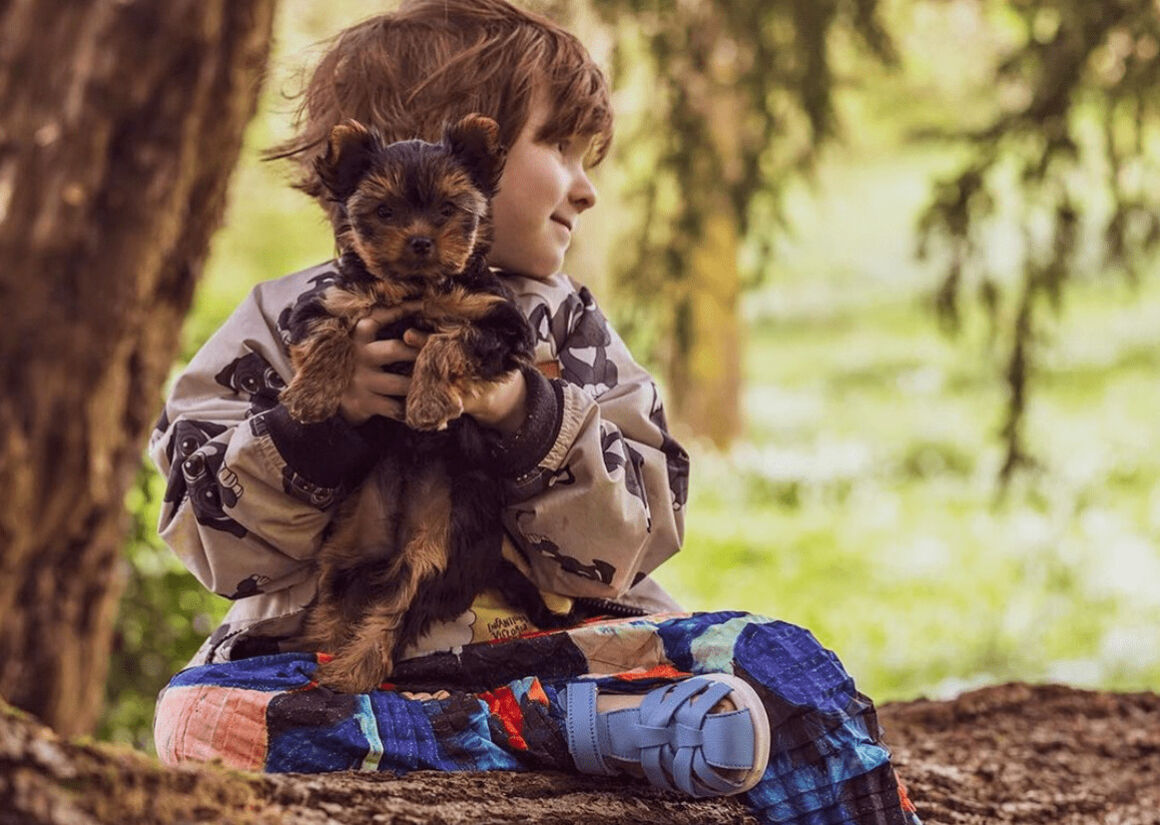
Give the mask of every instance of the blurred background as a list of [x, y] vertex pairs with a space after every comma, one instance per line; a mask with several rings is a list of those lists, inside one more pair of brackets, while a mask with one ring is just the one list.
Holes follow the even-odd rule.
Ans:
[[[1112, 690], [1160, 689], [1160, 281], [1155, 250], [1160, 234], [1160, 4], [1149, 0], [710, 0], [667, 2], [588, 1], [520, 4], [548, 13], [578, 34], [613, 80], [617, 135], [611, 156], [593, 172], [600, 200], [579, 231], [565, 271], [592, 289], [632, 350], [661, 380], [673, 425], [693, 456], [685, 549], [655, 575], [689, 610], [741, 609], [805, 625], [840, 656], [862, 689], [877, 701], [948, 697], [973, 686], [1009, 680], [1054, 681]], [[315, 205], [286, 185], [286, 169], [259, 161], [260, 152], [289, 134], [300, 70], [320, 54], [319, 41], [392, 3], [281, 0], [272, 67], [232, 185], [231, 203], [182, 336], [187, 360], [255, 284], [328, 259], [333, 239]], [[133, 522], [102, 736], [152, 749], [150, 725], [155, 694], [213, 628], [228, 604], [203, 591], [155, 536], [164, 481], [145, 463], [127, 503]]]

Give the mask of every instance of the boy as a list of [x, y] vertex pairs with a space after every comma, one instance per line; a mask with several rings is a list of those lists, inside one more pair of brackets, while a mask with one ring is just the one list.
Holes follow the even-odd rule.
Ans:
[[[794, 821], [823, 812], [834, 822], [908, 822], [872, 712], [829, 653], [799, 628], [736, 614], [686, 615], [647, 574], [680, 548], [688, 475], [688, 455], [669, 434], [655, 385], [609, 326], [589, 292], [558, 272], [578, 221], [597, 199], [586, 170], [602, 159], [612, 135], [606, 80], [578, 41], [551, 22], [498, 0], [416, 0], [344, 31], [335, 39], [304, 90], [296, 136], [269, 154], [297, 162], [300, 187], [335, 218], [312, 166], [334, 124], [350, 117], [378, 128], [386, 139], [438, 139], [445, 124], [475, 111], [496, 119], [509, 154], [493, 207], [495, 240], [487, 262], [507, 279], [536, 334], [538, 368], [518, 374], [463, 410], [496, 433], [496, 481], [504, 490], [505, 553], [558, 605], [571, 599], [589, 615], [618, 618], [544, 636], [485, 593], [460, 621], [436, 626], [405, 655], [392, 677], [401, 685], [438, 691], [432, 696], [383, 691], [348, 696], [319, 689], [310, 678], [319, 653], [285, 650], [317, 588], [312, 563], [337, 502], [358, 485], [377, 459], [375, 417], [400, 418], [410, 379], [381, 367], [416, 358], [427, 338], [413, 329], [400, 340], [376, 340], [377, 329], [404, 316], [406, 309], [377, 311], [354, 329], [358, 365], [335, 418], [315, 424], [295, 423], [277, 401], [290, 376], [286, 320], [296, 302], [333, 282], [332, 262], [258, 286], [180, 375], [151, 440], [151, 453], [169, 482], [161, 518], [161, 534], [203, 584], [235, 602], [223, 622], [160, 697], [155, 733], [161, 759], [171, 762], [219, 757], [240, 768], [280, 770], [557, 767], [595, 773], [628, 772], [696, 796], [747, 792], [750, 805], [765, 821]], [[771, 754], [770, 715], [779, 722], [779, 752]], [[802, 761], [804, 750], [829, 755]]]

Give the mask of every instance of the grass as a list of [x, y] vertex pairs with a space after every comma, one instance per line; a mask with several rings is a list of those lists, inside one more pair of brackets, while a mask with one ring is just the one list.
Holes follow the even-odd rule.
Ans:
[[[839, 653], [864, 690], [879, 700], [950, 695], [972, 685], [1003, 680], [1055, 680], [1108, 689], [1160, 689], [1160, 456], [1151, 451], [1160, 412], [1160, 285], [1152, 278], [1136, 289], [1110, 278], [1076, 285], [1042, 345], [1028, 415], [1028, 442], [1042, 465], [999, 498], [995, 476], [1002, 457], [997, 435], [1003, 411], [1002, 353], [989, 344], [984, 319], [971, 315], [958, 338], [943, 334], [925, 300], [936, 276], [913, 261], [904, 242], [917, 206], [913, 179], [926, 173], [933, 160], [920, 155], [865, 165], [852, 152], [828, 165], [818, 190], [794, 195], [798, 237], [783, 255], [777, 280], [749, 298], [745, 406], [749, 422], [743, 440], [725, 454], [697, 444], [685, 550], [656, 573], [688, 608], [740, 608], [802, 624]], [[881, 202], [863, 208], [854, 241], [834, 244], [835, 226], [864, 189]], [[861, 273], [852, 261], [874, 258]]]

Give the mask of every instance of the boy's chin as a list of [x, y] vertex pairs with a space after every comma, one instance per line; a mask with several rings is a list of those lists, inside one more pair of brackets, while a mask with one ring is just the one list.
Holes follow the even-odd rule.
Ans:
[[499, 257], [493, 257], [488, 260], [489, 266], [500, 269], [506, 272], [538, 280], [546, 279], [560, 272], [563, 264], [563, 255], [557, 256], [546, 256], [536, 259], [525, 256], [515, 258]]

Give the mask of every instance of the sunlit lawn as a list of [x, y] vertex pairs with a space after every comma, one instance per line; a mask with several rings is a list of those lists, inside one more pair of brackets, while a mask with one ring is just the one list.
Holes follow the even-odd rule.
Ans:
[[[1027, 435], [1042, 466], [998, 501], [995, 479], [1001, 456], [997, 435], [1004, 401], [998, 353], [988, 348], [986, 324], [974, 316], [957, 339], [945, 336], [924, 301], [935, 276], [907, 259], [905, 214], [918, 203], [906, 174], [924, 166], [919, 160], [846, 170], [838, 164], [817, 194], [796, 199], [799, 237], [787, 250], [779, 278], [748, 302], [752, 319], [746, 365], [747, 437], [726, 455], [696, 449], [686, 549], [657, 575], [687, 606], [700, 609], [741, 608], [803, 624], [840, 654], [864, 690], [879, 699], [950, 694], [974, 684], [1010, 679], [1051, 680], [1121, 689], [1160, 688], [1160, 438], [1160, 283], [1148, 282], [1137, 292], [1114, 280], [1077, 287], [1043, 345], [1044, 369], [1035, 380]], [[853, 202], [862, 204], [856, 225], [841, 222]], [[856, 270], [857, 243], [866, 266]], [[860, 199], [858, 182], [866, 186], [870, 200]]]

